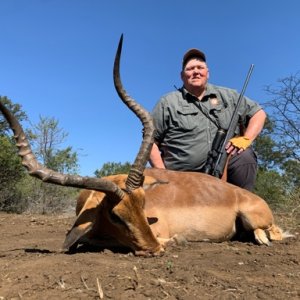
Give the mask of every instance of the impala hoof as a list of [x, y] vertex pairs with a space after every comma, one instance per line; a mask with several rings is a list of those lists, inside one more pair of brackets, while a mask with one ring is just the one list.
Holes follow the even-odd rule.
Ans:
[[271, 244], [267, 236], [266, 232], [262, 229], [259, 228], [254, 230], [254, 234], [256, 242], [261, 245], [265, 245], [270, 246]]

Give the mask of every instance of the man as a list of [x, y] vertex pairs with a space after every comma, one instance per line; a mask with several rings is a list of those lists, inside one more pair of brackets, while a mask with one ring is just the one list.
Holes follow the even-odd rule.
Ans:
[[[181, 76], [183, 87], [162, 97], [155, 107], [153, 113], [154, 122], [156, 129], [155, 141], [150, 156], [150, 163], [152, 167], [186, 171], [202, 171], [216, 133], [219, 128], [227, 129], [229, 125], [239, 94], [234, 90], [209, 84], [209, 71], [204, 53], [197, 49], [191, 49], [183, 56]], [[253, 189], [255, 183], [257, 168], [257, 160], [254, 152], [250, 146], [261, 131], [264, 125], [266, 114], [258, 104], [245, 96], [240, 105], [239, 114], [241, 125], [236, 131], [237, 136], [226, 145], [226, 152], [232, 155], [228, 165], [228, 182], [249, 190]]]

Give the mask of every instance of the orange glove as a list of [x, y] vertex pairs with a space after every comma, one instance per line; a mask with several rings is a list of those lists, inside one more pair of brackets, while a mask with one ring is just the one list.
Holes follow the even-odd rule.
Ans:
[[235, 137], [229, 140], [233, 146], [239, 149], [243, 149], [244, 150], [248, 148], [251, 144], [251, 143], [250, 139], [244, 136], [239, 136], [241, 137]]

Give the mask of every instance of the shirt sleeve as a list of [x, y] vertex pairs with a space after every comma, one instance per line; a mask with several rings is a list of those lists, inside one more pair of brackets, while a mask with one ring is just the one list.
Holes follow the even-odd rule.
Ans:
[[241, 103], [240, 110], [239, 108], [240, 115], [243, 121], [245, 126], [247, 126], [250, 118], [258, 111], [262, 109], [262, 107], [256, 102], [245, 96], [244, 95], [243, 100]]
[[168, 122], [168, 112], [166, 102], [165, 104], [166, 100], [167, 99], [161, 98], [155, 106], [152, 112], [152, 115], [156, 131], [155, 132], [154, 139], [157, 144], [160, 144], [163, 140], [167, 122]]

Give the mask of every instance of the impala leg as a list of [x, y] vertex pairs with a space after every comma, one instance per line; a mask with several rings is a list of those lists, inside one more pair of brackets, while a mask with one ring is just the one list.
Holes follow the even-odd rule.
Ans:
[[255, 229], [254, 232], [255, 239], [258, 244], [263, 245], [263, 244], [269, 246], [270, 246], [270, 242], [265, 231], [265, 230], [258, 228], [259, 229]]
[[[253, 229], [254, 233], [255, 239], [258, 243], [262, 245], [263, 244], [268, 246], [271, 245], [270, 241], [276, 240], [278, 241], [283, 240], [284, 237], [294, 236], [293, 235], [289, 235], [283, 232], [282, 229], [273, 223], [270, 224], [272, 225], [266, 226], [267, 222], [262, 222], [266, 220], [264, 219], [260, 222], [257, 222], [257, 218], [256, 221], [251, 223], [250, 223]], [[254, 228], [257, 227], [259, 228]]]
[[[274, 223], [273, 215], [269, 207], [265, 201], [259, 197], [252, 194], [251, 195], [244, 197], [243, 201], [240, 205], [240, 210], [239, 215], [245, 229], [254, 232], [254, 237], [258, 244], [263, 245], [270, 245], [270, 240], [273, 240], [275, 235], [273, 231], [275, 232], [278, 227]], [[278, 236], [277, 239], [281, 239]]]
[[174, 245], [185, 246], [188, 242], [186, 238], [182, 235], [178, 235], [176, 234], [170, 238], [158, 238], [158, 240], [163, 247], [171, 246]]
[[173, 243], [175, 241], [171, 238], [157, 238], [157, 239], [162, 246], [164, 247], [169, 245]]
[[266, 231], [268, 236], [270, 240], [281, 240], [285, 237], [293, 237], [293, 235], [286, 233], [288, 232], [283, 232], [282, 229], [274, 224], [273, 223]]
[[[259, 229], [254, 230], [255, 238], [258, 243], [263, 244], [269, 245], [270, 244], [269, 240], [283, 240], [285, 233], [283, 233], [282, 229], [276, 225], [274, 224], [273, 223], [270, 227], [265, 230]], [[294, 235], [290, 235], [288, 236], [292, 236]]]

